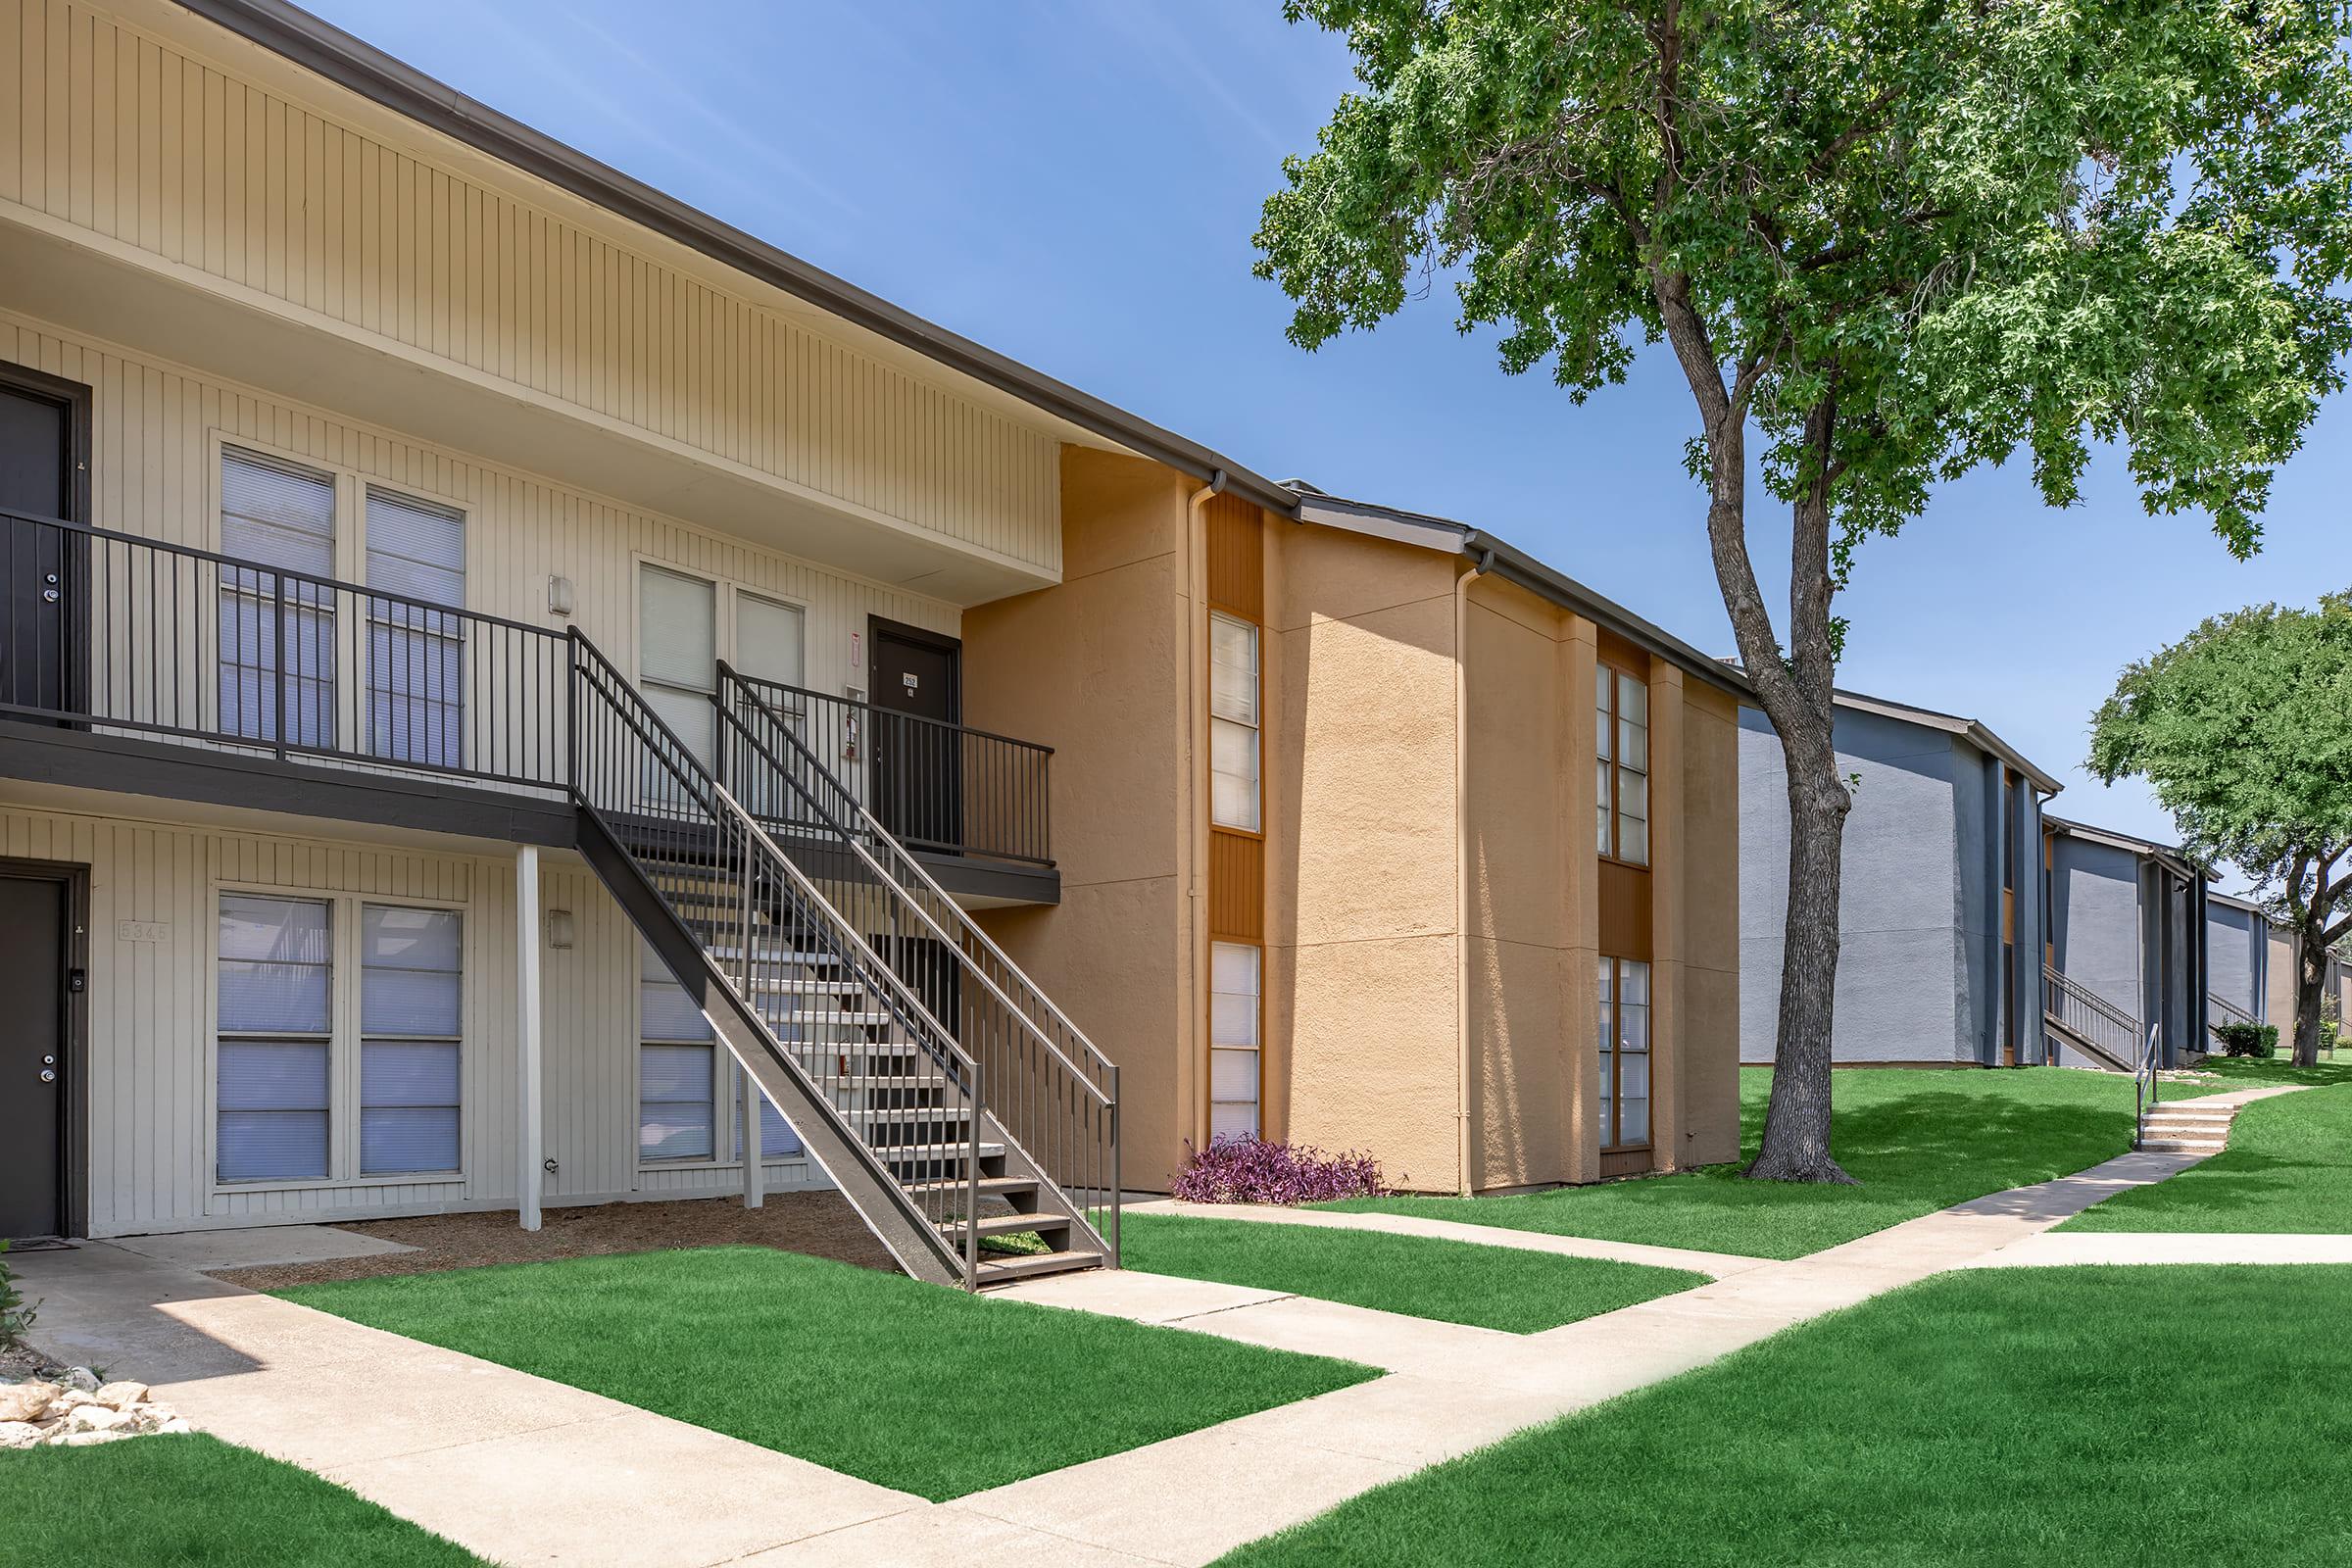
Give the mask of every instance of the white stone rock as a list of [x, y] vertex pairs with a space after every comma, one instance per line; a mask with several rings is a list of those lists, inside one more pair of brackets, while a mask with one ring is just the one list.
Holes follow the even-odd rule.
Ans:
[[39, 1381], [0, 1386], [0, 1422], [27, 1422], [39, 1419], [63, 1391], [53, 1384]]
[[134, 1423], [135, 1418], [131, 1413], [93, 1402], [77, 1407], [67, 1416], [66, 1425], [68, 1432], [104, 1431], [126, 1427]]
[[94, 1393], [100, 1386], [100, 1380], [92, 1370], [86, 1367], [74, 1366], [66, 1369], [65, 1379], [71, 1388], [86, 1393]]
[[158, 1435], [184, 1435], [194, 1431], [184, 1417], [172, 1416], [155, 1429]]
[[55, 1442], [58, 1446], [80, 1446], [124, 1440], [133, 1435], [129, 1433], [116, 1430], [101, 1429], [71, 1433]]
[[66, 1388], [50, 1403], [47, 1413], [48, 1417], [55, 1417], [96, 1402], [92, 1394], [75, 1388]]
[[0, 1449], [26, 1448], [42, 1442], [42, 1429], [28, 1422], [17, 1421], [0, 1422]]
[[148, 1397], [149, 1385], [132, 1381], [116, 1381], [104, 1385], [96, 1390], [93, 1396], [101, 1404], [118, 1409], [127, 1409], [140, 1403]]

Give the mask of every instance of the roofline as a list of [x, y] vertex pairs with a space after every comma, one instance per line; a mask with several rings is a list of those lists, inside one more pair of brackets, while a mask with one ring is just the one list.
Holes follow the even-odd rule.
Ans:
[[2062, 836], [2080, 837], [2091, 842], [2127, 850], [2143, 857], [2165, 861], [2186, 875], [2203, 880], [2210, 879], [2211, 873], [2191, 859], [2180, 846], [2170, 845], [2068, 818], [2045, 814], [2044, 823]]
[[2036, 765], [1978, 719], [1945, 713], [1839, 688], [1834, 694], [1834, 700], [1838, 706], [1928, 725], [1950, 733], [1964, 735], [1982, 750], [2003, 760], [2053, 797], [2064, 790], [2063, 783]]
[[2269, 914], [2259, 904], [2245, 898], [2217, 891], [2209, 891], [2207, 895], [2208, 903], [2245, 911], [2267, 920]]
[[1480, 528], [1439, 517], [1309, 490], [1297, 498], [1297, 520], [1347, 529], [1453, 555], [1553, 604], [1569, 609], [1614, 633], [1664, 654], [1671, 662], [1742, 700], [1754, 700], [1754, 687], [1744, 672], [1708, 655], [1507, 542]]
[[945, 367], [1146, 457], [1230, 491], [1284, 515], [1296, 514], [1296, 494], [1229, 459], [890, 303], [482, 104], [284, 0], [176, 0], [183, 9], [392, 111]]

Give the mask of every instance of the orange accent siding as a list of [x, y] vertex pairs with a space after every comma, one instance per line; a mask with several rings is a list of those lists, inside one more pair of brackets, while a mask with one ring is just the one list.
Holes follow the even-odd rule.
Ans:
[[1213, 940], [1262, 943], [1264, 936], [1264, 842], [1256, 837], [1212, 829], [1210, 836], [1209, 886], [1209, 929]]
[[1646, 961], [1652, 958], [1651, 881], [1648, 869], [1605, 858], [1599, 862], [1598, 908], [1598, 945], [1602, 955]]
[[1265, 593], [1261, 512], [1256, 508], [1232, 496], [1213, 497], [1203, 510], [1206, 534], [1207, 598], [1211, 606], [1252, 622], [1263, 623]]

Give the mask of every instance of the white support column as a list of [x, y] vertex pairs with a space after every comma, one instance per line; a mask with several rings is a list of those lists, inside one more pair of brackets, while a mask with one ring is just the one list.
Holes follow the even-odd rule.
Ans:
[[763, 1206], [764, 1173], [760, 1135], [762, 1093], [747, 1072], [738, 1066], [737, 1076], [740, 1089], [741, 1120], [741, 1140], [739, 1147], [743, 1162], [742, 1201], [745, 1208], [754, 1209]]
[[541, 966], [542, 925], [538, 847], [525, 844], [516, 849], [515, 871], [518, 1094], [517, 1098], [519, 1167], [517, 1196], [520, 1227], [528, 1232], [541, 1229], [544, 1179]]

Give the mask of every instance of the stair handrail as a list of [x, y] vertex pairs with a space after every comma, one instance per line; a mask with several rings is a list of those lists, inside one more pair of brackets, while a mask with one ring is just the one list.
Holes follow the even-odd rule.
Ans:
[[2225, 1014], [2227, 1023], [2256, 1024], [2260, 1022], [2251, 1012], [2220, 995], [2209, 991], [2207, 997], [2209, 1005]]
[[[819, 817], [955, 956], [961, 968], [982, 984], [1096, 1102], [1107, 1119], [1109, 1167], [1101, 1197], [1109, 1220], [1107, 1235], [1085, 1215], [1083, 1202], [1073, 1202], [1079, 1224], [1104, 1247], [1112, 1266], [1117, 1266], [1120, 1202], [1117, 1102], [1118, 1067], [961, 907], [922, 864], [882, 825], [857, 794], [802, 742], [789, 717], [760, 696], [756, 683], [723, 661], [718, 662], [720, 715], [817, 812]], [[734, 689], [784, 742], [810, 776], [821, 783], [858, 829], [851, 833], [836, 812], [818, 805], [769, 746], [729, 711], [725, 696]], [[996, 960], [1029, 1005], [1014, 1002], [985, 969], [972, 961], [966, 941]], [[1071, 1058], [1030, 1009], [1043, 1010], [1085, 1054], [1085, 1065]], [[953, 935], [906, 884], [912, 880], [955, 923]], [[903, 871], [895, 874], [875, 858], [868, 846], [880, 847]], [[1001, 1132], [1017, 1145], [1017, 1136], [1000, 1120]]]
[[2135, 1113], [2133, 1150], [2140, 1150], [2144, 1146], [2147, 1117], [2160, 1102], [2159, 1055], [2162, 1026], [2160, 1020], [2149, 1024], [2144, 1052], [2134, 1072]]
[[[2130, 1059], [2140, 1033], [2140, 1021], [2051, 964], [2044, 963], [2045, 983], [2055, 1002], [2045, 1001], [2045, 1017], [2083, 1040], [2121, 1068]], [[2088, 1016], [2081, 1019], [2068, 1013], [2070, 1006]]]
[[[763, 850], [768, 864], [759, 868], [790, 884], [800, 899], [825, 921], [836, 947], [856, 955], [859, 967], [884, 982], [879, 988], [861, 976], [859, 986], [880, 994], [918, 1046], [963, 1076], [972, 1102], [967, 1168], [976, 1191], [984, 1106], [980, 1065], [762, 827], [718, 781], [594, 643], [574, 628], [569, 632], [576, 654], [572, 669], [582, 691], [595, 691], [711, 820], [739, 830], [746, 846]], [[828, 1102], [825, 1093], [784, 1047], [774, 1053], [779, 1062], [808, 1089], [811, 1102], [863, 1156], [892, 1198], [944, 1258], [961, 1268], [967, 1290], [977, 1279], [976, 1226], [966, 1223], [966, 1245], [959, 1254], [859, 1132]], [[574, 715], [571, 792], [576, 803], [620, 842], [619, 829], [591, 797], [576, 755], [580, 728]], [[744, 1013], [768, 1027], [756, 1000], [711, 956], [711, 965]], [[752, 939], [746, 927], [742, 962], [747, 986], [750, 974]], [[641, 715], [619, 702], [611, 687], [629, 694]], [[967, 1218], [976, 1219], [976, 1198], [967, 1206]], [[755, 873], [746, 866], [747, 884]]]

